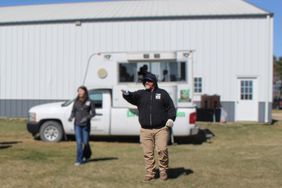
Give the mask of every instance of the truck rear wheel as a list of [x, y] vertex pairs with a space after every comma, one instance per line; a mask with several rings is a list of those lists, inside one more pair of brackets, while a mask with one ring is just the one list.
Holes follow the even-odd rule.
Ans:
[[63, 129], [60, 123], [55, 121], [47, 121], [43, 123], [40, 129], [40, 136], [41, 140], [48, 142], [58, 142], [62, 140], [63, 136]]

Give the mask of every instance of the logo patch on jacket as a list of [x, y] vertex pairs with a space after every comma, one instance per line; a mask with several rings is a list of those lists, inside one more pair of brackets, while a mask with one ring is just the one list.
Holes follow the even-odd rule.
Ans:
[[161, 94], [159, 93], [157, 93], [155, 98], [157, 99], [161, 99]]
[[90, 101], [86, 101], [85, 105], [88, 106], [90, 106]]

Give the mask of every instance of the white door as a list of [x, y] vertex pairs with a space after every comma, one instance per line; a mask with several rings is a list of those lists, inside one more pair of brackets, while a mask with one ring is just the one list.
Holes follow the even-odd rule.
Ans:
[[257, 84], [257, 79], [255, 78], [238, 78], [237, 81], [237, 93], [236, 112], [236, 121], [258, 121], [258, 100], [257, 91], [258, 93]]
[[110, 120], [111, 100], [111, 96], [110, 91], [106, 90], [93, 90], [89, 92], [89, 97], [94, 101], [96, 109], [96, 115], [95, 117], [91, 119], [91, 135], [109, 135], [110, 129]]

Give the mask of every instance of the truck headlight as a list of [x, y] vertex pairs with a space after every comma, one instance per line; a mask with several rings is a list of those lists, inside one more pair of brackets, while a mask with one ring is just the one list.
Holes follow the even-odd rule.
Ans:
[[28, 120], [30, 122], [36, 122], [36, 113], [29, 113]]

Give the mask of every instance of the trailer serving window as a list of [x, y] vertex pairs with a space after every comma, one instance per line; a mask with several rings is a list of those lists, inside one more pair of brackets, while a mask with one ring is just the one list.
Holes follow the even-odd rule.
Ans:
[[119, 82], [141, 82], [144, 76], [147, 72], [151, 72], [157, 76], [159, 82], [177, 82], [186, 81], [187, 76], [186, 75], [186, 62], [166, 61], [164, 62], [135, 62], [123, 63], [119, 63]]

